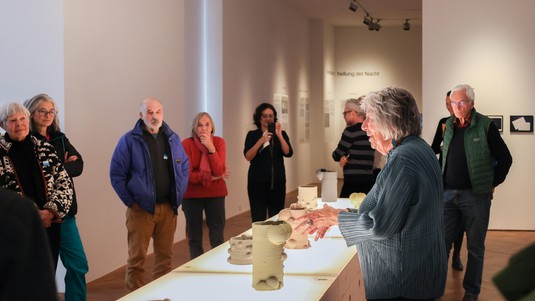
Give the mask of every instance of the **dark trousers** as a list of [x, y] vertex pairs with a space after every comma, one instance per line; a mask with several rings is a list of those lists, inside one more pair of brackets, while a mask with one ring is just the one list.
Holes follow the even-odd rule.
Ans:
[[446, 189], [444, 192], [444, 221], [446, 245], [448, 256], [452, 245], [454, 241], [458, 236], [460, 230], [464, 224], [467, 237], [467, 246], [468, 254], [466, 270], [464, 275], [463, 286], [467, 295], [478, 296], [481, 288], [484, 261], [485, 247], [485, 240], [490, 216], [491, 200], [491, 196], [490, 192], [479, 195], [475, 195], [469, 190], [460, 190]]
[[190, 257], [192, 259], [203, 254], [204, 252], [202, 244], [203, 228], [203, 209], [206, 216], [206, 222], [208, 227], [210, 244], [212, 248], [216, 247], [224, 242], [225, 210], [225, 197], [210, 197], [208, 198], [198, 198], [184, 199], [182, 203], [182, 209], [184, 213], [186, 221], [186, 233], [189, 240]]
[[465, 230], [464, 223], [463, 224], [463, 225], [459, 232], [459, 233], [453, 244], [453, 253], [452, 258], [458, 257], [460, 256], [460, 252], [462, 245]]
[[248, 182], [248, 194], [251, 211], [252, 222], [261, 221], [266, 220], [266, 213], [268, 214], [268, 218], [278, 214], [285, 207], [286, 187], [286, 182], [275, 182], [272, 190], [270, 182]]
[[51, 252], [53, 263], [54, 270], [56, 270], [58, 261], [60, 245], [61, 231], [61, 224], [59, 223], [52, 223], [50, 227], [46, 228], [46, 232], [47, 234]]
[[340, 193], [340, 198], [349, 198], [350, 194], [355, 192], [359, 193], [363, 193], [367, 194], [370, 191], [374, 184], [374, 178], [370, 176], [369, 178], [364, 178], [361, 180], [353, 180], [349, 181], [345, 179]]

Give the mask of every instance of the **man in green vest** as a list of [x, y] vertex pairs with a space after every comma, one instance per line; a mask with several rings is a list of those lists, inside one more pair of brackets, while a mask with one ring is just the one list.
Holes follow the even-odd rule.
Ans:
[[463, 284], [465, 291], [463, 301], [477, 300], [481, 287], [485, 246], [485, 239], [489, 221], [492, 196], [495, 188], [505, 180], [512, 162], [512, 157], [495, 124], [487, 117], [478, 113], [474, 107], [475, 94], [473, 88], [468, 85], [458, 85], [451, 90], [450, 98], [454, 114], [447, 120], [442, 151], [442, 168], [444, 183], [444, 219], [446, 247], [448, 254], [461, 226], [465, 225], [467, 239], [468, 259]]

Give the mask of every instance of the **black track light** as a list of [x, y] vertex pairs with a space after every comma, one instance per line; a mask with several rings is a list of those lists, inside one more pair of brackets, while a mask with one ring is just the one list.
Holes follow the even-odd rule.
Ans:
[[409, 31], [411, 26], [409, 22], [408, 23], [409, 19], [406, 19], [405, 23], [403, 25], [403, 30], [408, 31]]
[[358, 8], [358, 5], [356, 1], [352, 0], [351, 2], [350, 0], [349, 10], [354, 11], [352, 12], [356, 12]]
[[374, 23], [373, 20], [373, 18], [371, 18], [372, 22], [368, 25], [368, 28], [371, 32], [373, 30], [378, 31], [380, 30], [382, 26], [378, 23], [380, 20], [381, 19], [377, 19]]
[[372, 18], [368, 15], [366, 15], [363, 20], [363, 24], [368, 25], [366, 26], [370, 26], [373, 22]]

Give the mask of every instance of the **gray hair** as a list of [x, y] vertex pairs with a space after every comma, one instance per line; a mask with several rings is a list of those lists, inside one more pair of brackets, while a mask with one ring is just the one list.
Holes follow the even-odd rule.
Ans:
[[[28, 99], [24, 102], [24, 106], [27, 108], [30, 113], [30, 117], [34, 114], [42, 103], [47, 101], [52, 103], [55, 111], [56, 111], [56, 116], [55, 114], [52, 124], [50, 125], [55, 131], [60, 131], [60, 127], [59, 123], [58, 112], [55, 102], [51, 97], [46, 94], [42, 93], [34, 96], [30, 99]], [[35, 131], [35, 126], [33, 118], [31, 118], [30, 123], [30, 129]]]
[[163, 109], [163, 105], [161, 101], [155, 98], [151, 97], [145, 99], [140, 103], [139, 108], [139, 112], [143, 114], [144, 115], [146, 113], [147, 107], [148, 102], [152, 100], [158, 102], [161, 106]]
[[346, 106], [351, 110], [356, 112], [358, 116], [365, 118], [366, 114], [366, 113], [361, 107], [361, 103], [364, 96], [360, 96], [359, 98], [355, 99], [356, 98], [351, 98], [346, 100], [345, 105]]
[[214, 135], [215, 131], [215, 126], [212, 118], [209, 113], [205, 112], [201, 112], [197, 114], [193, 120], [191, 128], [191, 137], [193, 137], [197, 135], [197, 125], [199, 121], [203, 116], [207, 116], [209, 118], [212, 128], [211, 134]]
[[470, 85], [466, 84], [459, 84], [461, 85], [457, 85], [451, 90], [451, 94], [449, 95], [453, 95], [456, 92], [460, 91], [464, 91], [470, 103], [473, 103], [475, 99], [475, 95], [474, 90]]
[[396, 87], [389, 87], [378, 91], [371, 92], [364, 97], [361, 104], [361, 108], [365, 111], [367, 115], [372, 117], [378, 129], [386, 139], [392, 139], [399, 140], [412, 135], [421, 136], [421, 131], [420, 114], [413, 96], [408, 90]]
[[20, 113], [24, 114], [29, 118], [30, 114], [26, 107], [19, 103], [13, 102], [1, 106], [0, 111], [0, 126], [5, 129], [7, 119], [9, 116], [15, 114]]

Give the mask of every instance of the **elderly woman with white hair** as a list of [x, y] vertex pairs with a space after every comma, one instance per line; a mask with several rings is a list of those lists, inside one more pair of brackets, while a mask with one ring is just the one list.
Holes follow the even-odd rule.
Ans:
[[336, 209], [327, 205], [302, 217], [303, 222], [299, 227], [310, 234], [316, 233], [316, 240], [323, 237], [331, 226], [338, 225], [348, 246], [356, 245], [363, 275], [367, 300], [434, 300], [444, 294], [447, 271], [447, 259], [444, 240], [443, 213], [442, 195], [443, 191], [440, 168], [434, 153], [428, 144], [419, 137], [421, 133], [420, 116], [415, 100], [409, 91], [399, 88], [386, 88], [380, 91], [369, 93], [363, 100], [361, 106], [366, 113], [366, 118], [362, 126], [366, 132], [373, 148], [387, 156], [386, 164], [378, 176], [375, 184], [358, 209]]
[[16, 103], [4, 104], [0, 110], [0, 125], [6, 132], [0, 139], [0, 187], [14, 191], [33, 200], [37, 207], [43, 224], [47, 232], [55, 267], [57, 263], [60, 240], [60, 224], [68, 212], [72, 203], [73, 185], [67, 173], [52, 145], [41, 141], [29, 134], [30, 113], [22, 104]]

